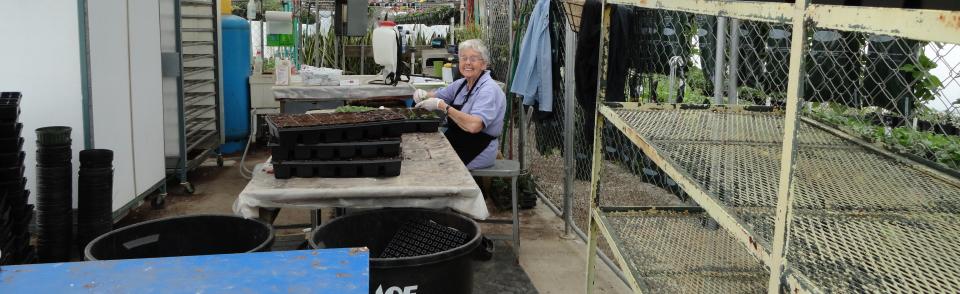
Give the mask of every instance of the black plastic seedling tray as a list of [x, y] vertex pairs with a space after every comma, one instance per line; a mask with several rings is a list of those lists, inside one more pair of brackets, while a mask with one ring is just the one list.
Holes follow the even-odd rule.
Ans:
[[17, 138], [21, 137], [21, 132], [23, 127], [22, 123], [0, 123], [0, 138]]
[[11, 122], [16, 121], [20, 113], [19, 102], [20, 104], [21, 94], [18, 92], [4, 92], [0, 94], [0, 121]]
[[422, 133], [437, 132], [440, 124], [440, 120], [405, 120], [403, 126], [403, 133]]
[[278, 128], [270, 124], [271, 135], [282, 145], [304, 144], [309, 145], [320, 143], [327, 143], [344, 142], [398, 137], [402, 135], [404, 125], [403, 121], [384, 121], [380, 122], [371, 122], [346, 125], [336, 125], [289, 128]]
[[11, 179], [19, 179], [23, 177], [25, 167], [21, 164], [14, 166], [4, 167], [0, 167], [0, 180]]
[[369, 112], [345, 113], [307, 114], [273, 116], [267, 118], [270, 133], [281, 145], [288, 146], [295, 144], [306, 144], [310, 145], [323, 142], [328, 143], [377, 139], [398, 137], [402, 134], [403, 124], [403, 116], [395, 112], [386, 110], [367, 111]]
[[396, 112], [405, 117], [403, 124], [403, 133], [426, 132], [437, 132], [440, 124], [440, 118], [433, 112], [423, 109], [395, 109]]
[[21, 151], [20, 152], [8, 153], [0, 153], [0, 167], [12, 167], [16, 165], [22, 165], [25, 158], [25, 152]]
[[400, 138], [392, 138], [392, 139], [350, 142], [330, 143], [321, 143], [309, 145], [305, 144], [288, 145], [274, 144], [268, 144], [272, 151], [273, 160], [322, 160], [385, 157], [394, 157], [399, 155], [400, 145]]
[[24, 143], [24, 138], [0, 138], [0, 153], [15, 153], [21, 151]]
[[340, 178], [363, 177], [391, 177], [400, 175], [401, 163], [401, 157], [364, 160], [326, 161], [273, 161], [274, 176], [278, 179], [287, 179], [293, 177], [308, 178], [317, 177]]

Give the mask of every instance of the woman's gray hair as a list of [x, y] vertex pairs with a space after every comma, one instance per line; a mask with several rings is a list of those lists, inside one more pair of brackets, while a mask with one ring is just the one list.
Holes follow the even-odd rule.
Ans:
[[466, 40], [460, 43], [458, 47], [458, 52], [462, 52], [466, 49], [473, 50], [479, 52], [485, 64], [490, 64], [489, 50], [485, 44], [479, 39], [469, 39], [471, 40]]

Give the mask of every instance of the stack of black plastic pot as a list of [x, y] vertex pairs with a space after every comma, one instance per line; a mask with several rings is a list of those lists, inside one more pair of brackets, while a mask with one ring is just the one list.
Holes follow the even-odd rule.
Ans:
[[23, 127], [18, 121], [20, 109], [19, 105], [22, 95], [18, 92], [1, 92], [0, 97], [0, 251], [0, 265], [34, 263], [36, 256], [33, 249], [29, 244], [30, 236], [28, 229], [34, 208], [26, 203], [30, 193], [25, 188], [24, 165], [25, 153], [23, 149], [24, 141], [21, 134]]
[[80, 165], [78, 179], [77, 248], [85, 248], [88, 243], [95, 238], [112, 230], [113, 221], [112, 216], [113, 168], [112, 164], [113, 151], [104, 149], [81, 150], [79, 154]]
[[344, 113], [299, 114], [268, 117], [267, 121], [270, 128], [272, 159], [275, 177], [279, 179], [294, 177], [390, 177], [399, 175], [401, 166], [400, 145], [400, 137], [403, 132], [436, 132], [439, 122], [439, 117], [416, 110], [373, 110], [364, 112]]
[[36, 129], [37, 141], [37, 164], [36, 168], [37, 186], [37, 222], [39, 233], [37, 241], [39, 262], [63, 262], [71, 259], [73, 230], [72, 195], [72, 172], [71, 127], [54, 126]]

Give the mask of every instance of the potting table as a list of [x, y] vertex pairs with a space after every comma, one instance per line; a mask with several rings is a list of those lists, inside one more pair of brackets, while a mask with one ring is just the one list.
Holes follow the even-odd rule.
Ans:
[[489, 215], [480, 189], [445, 137], [439, 132], [429, 133], [408, 133], [402, 135], [401, 151], [403, 158], [400, 175], [396, 177], [370, 178], [304, 178], [276, 179], [273, 175], [270, 160], [256, 166], [252, 178], [234, 203], [234, 213], [249, 218], [260, 218], [262, 209], [289, 207], [314, 209], [340, 207], [357, 208], [412, 207], [437, 208], [451, 208], [477, 219], [485, 219]]
[[0, 293], [88, 293], [92, 292], [127, 293], [296, 293], [369, 293], [369, 252], [361, 249], [342, 248], [338, 249], [307, 250], [140, 259], [39, 264], [0, 267]]

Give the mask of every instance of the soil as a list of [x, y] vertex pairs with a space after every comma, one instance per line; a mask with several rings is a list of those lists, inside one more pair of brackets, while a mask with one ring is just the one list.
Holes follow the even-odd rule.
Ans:
[[425, 120], [432, 120], [439, 119], [439, 116], [435, 113], [425, 109], [416, 108], [412, 109], [395, 109], [396, 112], [411, 120], [416, 120], [420, 119]]
[[279, 128], [288, 128], [335, 125], [352, 124], [371, 122], [400, 120], [405, 118], [403, 116], [393, 111], [387, 110], [373, 110], [375, 111], [340, 113], [327, 113], [305, 114], [285, 114], [269, 117], [267, 118], [268, 122]]

